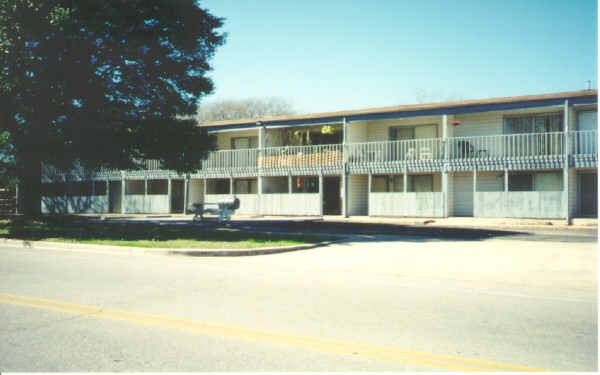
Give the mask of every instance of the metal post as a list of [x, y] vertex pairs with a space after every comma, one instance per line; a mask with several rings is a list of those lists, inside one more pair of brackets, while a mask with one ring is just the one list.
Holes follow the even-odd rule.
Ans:
[[475, 165], [473, 172], [473, 216], [475, 216], [475, 207], [477, 199], [476, 200], [477, 186], [477, 166]]
[[370, 199], [372, 191], [372, 181], [373, 177], [371, 172], [369, 170], [368, 179], [368, 209], [367, 213], [369, 217], [370, 215], [370, 206], [371, 208]]
[[109, 177], [106, 177], [106, 185], [105, 189], [106, 201], [106, 213], [110, 213], [110, 181]]
[[319, 215], [322, 216], [323, 216], [323, 203], [324, 205], [323, 198], [324, 197], [323, 190], [323, 177], [322, 170], [318, 178], [320, 179], [318, 180], [319, 186]]
[[405, 166], [403, 170], [403, 192], [406, 193], [407, 193], [408, 177], [408, 170], [406, 166]]
[[349, 216], [348, 209], [348, 175], [347, 171], [344, 171], [343, 178], [343, 208], [342, 206], [343, 213], [343, 217], [347, 218]]
[[442, 117], [442, 142], [444, 153], [444, 163], [442, 171], [442, 199], [443, 217], [449, 217], [449, 197], [448, 190], [449, 186], [448, 165], [449, 151], [448, 153], [446, 149], [448, 146], [447, 140], [449, 131], [448, 126], [448, 115], [444, 114]]
[[19, 211], [20, 197], [19, 186], [20, 186], [19, 182], [17, 182], [15, 188], [15, 202], [16, 200], [15, 214], [19, 214], [20, 210]]
[[149, 213], [150, 204], [148, 202], [147, 191], [148, 193], [148, 181], [147, 176], [144, 176], [144, 211], [148, 212]]
[[184, 204], [183, 213], [186, 214], [187, 214], [189, 202], [189, 198], [190, 180], [190, 175], [188, 174], [187, 173], [185, 177], [184, 194]]
[[504, 172], [504, 192], [507, 193], [508, 193], [508, 173], [509, 175], [508, 169], [505, 169]]
[[563, 123], [564, 145], [563, 150], [564, 154], [563, 159], [563, 196], [564, 216], [567, 226], [570, 222], [569, 191], [569, 165], [570, 163], [569, 150], [569, 103], [566, 99], [564, 104]]
[[230, 176], [229, 178], [230, 186], [229, 193], [230, 195], [234, 195], [235, 194], [234, 189], [234, 180], [233, 176]]
[[292, 177], [290, 172], [288, 172], [288, 194], [291, 194], [292, 192]]
[[257, 207], [257, 214], [262, 214], [261, 201], [261, 199], [263, 191], [263, 176], [261, 176], [260, 173], [257, 179], [257, 191], [258, 195], [257, 200], [258, 198]]
[[124, 179], [124, 175], [122, 170], [121, 173], [121, 214], [124, 214], [125, 212], [125, 188], [126, 180]]
[[170, 214], [172, 211], [172, 183], [170, 175], [168, 178], [168, 189], [167, 193], [168, 197], [168, 210]]

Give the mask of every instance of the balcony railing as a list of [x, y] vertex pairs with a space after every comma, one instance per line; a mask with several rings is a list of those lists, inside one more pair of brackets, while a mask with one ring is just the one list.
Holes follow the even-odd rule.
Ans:
[[422, 139], [381, 142], [355, 143], [346, 145], [347, 155], [347, 159], [349, 163], [358, 165], [376, 163], [384, 163], [408, 161], [429, 160], [437, 160], [442, 158], [442, 138], [433, 138], [431, 139]]
[[594, 131], [578, 131], [570, 132], [569, 136], [570, 140], [570, 149], [569, 147], [570, 154], [577, 155], [597, 155], [597, 131], [593, 130]]
[[343, 163], [343, 144], [329, 144], [327, 145], [297, 146], [273, 147], [265, 148], [262, 156], [259, 157], [258, 162], [259, 168], [305, 167], [324, 166], [341, 166]]
[[206, 160], [202, 161], [202, 170], [212, 170], [235, 169], [257, 168], [259, 151], [258, 149], [241, 149], [239, 150], [223, 150], [210, 152]]
[[457, 137], [449, 138], [447, 142], [447, 148], [448, 158], [452, 160], [477, 159], [525, 158], [529, 157], [563, 155], [564, 149], [564, 136], [562, 132], [554, 132], [550, 133], [537, 133], [502, 135], [486, 136], [464, 137]]

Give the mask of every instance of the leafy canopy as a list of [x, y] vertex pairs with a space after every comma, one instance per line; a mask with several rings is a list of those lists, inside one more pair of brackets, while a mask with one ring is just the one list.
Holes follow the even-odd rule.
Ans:
[[222, 25], [222, 20], [203, 10], [195, 0], [153, 0], [0, 0], [0, 131], [7, 131], [17, 157], [35, 158], [42, 162], [67, 167], [76, 159], [87, 167], [136, 168], [141, 159], [160, 159], [165, 167], [183, 172], [197, 169], [213, 140], [189, 118], [196, 113], [198, 101], [213, 90], [213, 83], [204, 75], [211, 69], [208, 63], [217, 47], [223, 44], [225, 35], [216, 32]]

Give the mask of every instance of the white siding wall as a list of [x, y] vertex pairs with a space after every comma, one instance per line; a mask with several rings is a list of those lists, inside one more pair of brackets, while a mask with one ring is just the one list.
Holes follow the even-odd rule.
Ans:
[[462, 121], [462, 124], [454, 126], [453, 124], [448, 126], [453, 128], [453, 136], [457, 137], [476, 136], [495, 135], [502, 134], [503, 130], [503, 117], [502, 113], [496, 112], [491, 113], [487, 113], [463, 115], [457, 115], [455, 119]]
[[42, 196], [41, 201], [41, 209], [43, 213], [108, 213], [108, 199], [106, 195], [103, 196], [71, 196], [67, 198], [63, 197], [48, 197]]
[[450, 195], [454, 197], [452, 216], [473, 216], [473, 172], [466, 172], [464, 173], [455, 173], [453, 177], [453, 183], [452, 185], [454, 192]]
[[[258, 214], [258, 194], [237, 194], [233, 196], [228, 194], [207, 194], [204, 201], [207, 203], [217, 203], [225, 200], [229, 200], [234, 197], [240, 199], [240, 206], [235, 212], [235, 214], [249, 215], [253, 215]], [[218, 207], [212, 206], [207, 206], [207, 208], [216, 208]]]
[[408, 192], [410, 193], [369, 193], [369, 216], [391, 216], [414, 217], [441, 217], [443, 213], [442, 193], [439, 192], [419, 193]]
[[168, 195], [140, 195], [136, 194], [134, 195], [125, 195], [123, 205], [124, 203], [124, 213], [169, 213], [169, 204]]
[[260, 214], [267, 215], [297, 215], [316, 216], [320, 215], [320, 194], [316, 193], [298, 193], [294, 194], [262, 194], [260, 201]]
[[359, 122], [352, 122], [348, 123], [348, 128], [347, 143], [360, 143], [368, 141], [367, 133], [368, 127], [368, 123], [363, 121]]
[[562, 218], [564, 215], [562, 192], [559, 191], [529, 192], [518, 191], [520, 192], [478, 192], [475, 194], [474, 215], [477, 217], [502, 217], [525, 218]]
[[436, 124], [437, 126], [437, 137], [442, 137], [442, 116], [428, 116], [426, 117], [419, 117], [404, 119], [386, 120], [370, 121], [366, 122], [367, 126], [367, 138], [368, 142], [389, 141], [389, 128], [397, 126], [405, 126], [409, 127], [414, 126]]
[[349, 180], [348, 193], [349, 197], [348, 206], [349, 216], [360, 216], [368, 214], [368, 175], [349, 175]]

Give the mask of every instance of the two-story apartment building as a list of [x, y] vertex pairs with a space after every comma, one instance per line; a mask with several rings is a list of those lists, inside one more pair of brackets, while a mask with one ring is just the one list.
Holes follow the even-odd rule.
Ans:
[[549, 94], [414, 105], [231, 121], [200, 124], [216, 135], [218, 148], [202, 164], [202, 170], [184, 176], [160, 168], [159, 164], [148, 160], [148, 170], [132, 171], [75, 172], [46, 181], [46, 195], [43, 199], [43, 209], [85, 212], [150, 213], [185, 212], [195, 202], [214, 202], [233, 195], [242, 201], [238, 213], [253, 215], [316, 215], [427, 217], [467, 216], [478, 217], [563, 218], [597, 216], [597, 90], [584, 90]]

